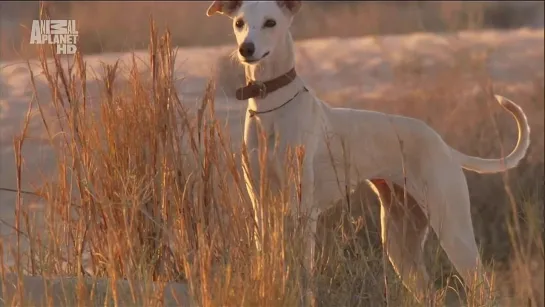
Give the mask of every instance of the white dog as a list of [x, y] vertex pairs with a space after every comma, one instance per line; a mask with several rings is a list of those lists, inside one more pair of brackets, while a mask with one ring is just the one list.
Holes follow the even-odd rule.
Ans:
[[243, 161], [247, 186], [254, 208], [259, 232], [263, 232], [262, 209], [259, 199], [260, 176], [259, 131], [265, 132], [268, 150], [268, 177], [278, 179], [284, 178], [284, 155], [287, 149], [302, 146], [305, 153], [302, 164], [300, 206], [309, 217], [308, 229], [309, 237], [305, 261], [309, 270], [313, 269], [316, 225], [318, 215], [350, 192], [362, 181], [367, 180], [380, 198], [382, 237], [383, 246], [394, 268], [405, 284], [419, 299], [423, 296], [430, 283], [422, 260], [422, 245], [426, 238], [429, 224], [437, 234], [442, 247], [468, 286], [474, 282], [475, 277], [484, 274], [475, 239], [471, 217], [468, 188], [462, 168], [481, 173], [496, 173], [515, 167], [525, 155], [529, 144], [529, 128], [525, 114], [518, 105], [500, 96], [495, 96], [500, 104], [513, 115], [518, 124], [519, 138], [516, 147], [507, 157], [500, 159], [483, 159], [466, 155], [448, 146], [436, 132], [421, 120], [369, 111], [330, 107], [308, 91], [305, 84], [295, 73], [293, 42], [289, 29], [293, 18], [301, 6], [301, 1], [215, 1], [208, 9], [207, 16], [220, 13], [231, 18], [238, 45], [238, 59], [244, 65], [248, 84], [237, 91], [237, 99], [248, 100], [248, 111], [245, 120], [244, 143], [248, 151], [248, 161]]

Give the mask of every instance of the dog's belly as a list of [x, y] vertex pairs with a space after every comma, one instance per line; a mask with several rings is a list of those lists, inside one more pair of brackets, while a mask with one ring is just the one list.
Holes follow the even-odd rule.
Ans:
[[380, 113], [346, 109], [333, 109], [325, 108], [324, 113], [325, 117], [322, 136], [314, 157], [315, 203], [323, 210], [344, 198], [366, 180], [378, 178], [396, 182], [402, 179], [403, 173], [402, 161], [396, 136], [386, 116]]
[[342, 160], [333, 161], [329, 156], [322, 155], [316, 158], [314, 164], [314, 185], [315, 183], [314, 197], [315, 203], [321, 211], [325, 210], [350, 194], [360, 185], [366, 180], [374, 178], [381, 178], [389, 180], [394, 180], [395, 171], [391, 167], [391, 165], [377, 165], [373, 170], [365, 169], [361, 169], [356, 166], [352, 166], [348, 163], [342, 163]]
[[319, 207], [320, 211], [326, 210], [330, 206], [336, 203], [341, 199], [346, 197], [347, 193], [351, 193], [356, 188], [357, 184], [354, 179], [352, 180], [346, 178], [346, 171], [342, 168], [334, 168], [327, 162], [322, 163], [315, 163], [314, 180], [315, 187], [314, 196], [315, 205]]

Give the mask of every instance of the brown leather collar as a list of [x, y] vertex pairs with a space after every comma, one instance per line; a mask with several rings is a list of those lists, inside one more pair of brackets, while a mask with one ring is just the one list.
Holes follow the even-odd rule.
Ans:
[[278, 77], [271, 80], [265, 82], [253, 81], [249, 81], [247, 86], [237, 89], [236, 94], [236, 98], [239, 100], [246, 100], [252, 98], [265, 98], [268, 94], [273, 92], [287, 85], [293, 81], [296, 76], [296, 72], [294, 67], [291, 70], [284, 74]]

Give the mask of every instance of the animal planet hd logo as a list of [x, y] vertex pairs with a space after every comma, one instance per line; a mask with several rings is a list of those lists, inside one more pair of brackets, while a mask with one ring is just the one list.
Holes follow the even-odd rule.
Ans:
[[75, 54], [77, 49], [76, 45], [78, 36], [78, 32], [76, 28], [76, 24], [75, 20], [33, 20], [30, 40], [30, 44], [55, 44], [57, 47], [57, 54]]

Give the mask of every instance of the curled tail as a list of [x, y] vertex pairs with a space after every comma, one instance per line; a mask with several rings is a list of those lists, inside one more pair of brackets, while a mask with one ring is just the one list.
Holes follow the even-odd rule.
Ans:
[[516, 167], [518, 164], [525, 156], [530, 143], [530, 129], [526, 115], [518, 105], [506, 98], [498, 95], [495, 95], [496, 100], [500, 103], [501, 106], [511, 113], [517, 122], [518, 130], [518, 140], [516, 145], [512, 152], [506, 157], [498, 159], [485, 159], [466, 155], [452, 148], [454, 158], [458, 160], [464, 169], [470, 170], [479, 173], [495, 173], [504, 171], [508, 169]]

